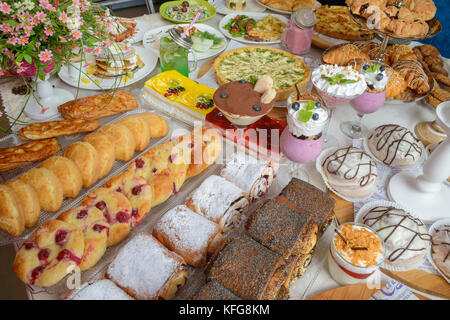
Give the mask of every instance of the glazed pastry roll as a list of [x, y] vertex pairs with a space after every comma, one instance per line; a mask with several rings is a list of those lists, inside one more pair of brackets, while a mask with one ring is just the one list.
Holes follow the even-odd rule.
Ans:
[[167, 212], [158, 222], [153, 229], [153, 235], [156, 238], [169, 249], [179, 254], [189, 264], [195, 267], [200, 267], [205, 265], [208, 257], [213, 255], [223, 246], [223, 237], [221, 233], [221, 228], [215, 223], [192, 211], [184, 205], [180, 205]]
[[308, 215], [298, 212], [294, 207], [280, 201], [267, 201], [254, 212], [248, 220], [246, 226], [251, 237], [266, 247], [279, 254], [285, 259], [289, 258], [292, 255], [296, 255], [305, 254], [311, 251], [317, 240], [317, 225], [313, 223]]
[[255, 300], [268, 299], [274, 299], [277, 297], [282, 284], [286, 280], [283, 278], [284, 264], [284, 259], [279, 255], [263, 246], [246, 235], [234, 239], [221, 250], [212, 264], [208, 277], [210, 280], [215, 281], [232, 292], [236, 295], [245, 299]]
[[106, 273], [106, 277], [110, 279], [117, 285], [127, 292], [131, 296], [137, 299], [143, 299], [152, 300], [160, 299], [167, 300], [173, 298], [179, 288], [183, 286], [188, 276], [188, 268], [184, 260], [177, 254], [169, 250], [150, 234], [143, 232], [138, 234], [124, 246], [120, 250], [117, 255], [108, 267]]
[[135, 300], [132, 298], [128, 294], [118, 287], [111, 281], [107, 279], [103, 279], [95, 282], [89, 285], [85, 286], [69, 297], [70, 300]]
[[225, 232], [232, 228], [241, 214], [245, 213], [247, 211], [249, 204], [247, 194], [238, 187], [224, 178], [214, 175], [213, 175], [204, 180], [203, 182], [190, 196], [186, 202], [186, 206], [197, 213], [202, 215], [208, 219], [220, 225], [224, 232]]
[[334, 210], [335, 200], [329, 195], [311, 184], [296, 178], [292, 178], [288, 185], [283, 189], [280, 195], [276, 200], [277, 201], [284, 200], [289, 202], [295, 206], [298, 211], [310, 215], [313, 220], [317, 225], [319, 231], [318, 236], [324, 233], [326, 229], [331, 222], [334, 216]]
[[190, 298], [192, 300], [243, 300], [232, 293], [232, 292], [225, 288], [215, 281], [210, 281], [204, 285], [195, 295]]
[[248, 194], [250, 202], [252, 202], [262, 197], [267, 191], [270, 186], [274, 181], [275, 169], [271, 162], [260, 160], [239, 153], [235, 153], [230, 160], [221, 171], [220, 176], [221, 176], [233, 183]]
[[222, 139], [220, 135], [216, 129], [208, 127], [198, 127], [194, 129], [192, 137], [192, 141], [189, 147], [192, 147], [191, 161], [188, 168], [186, 178], [189, 178], [199, 174], [205, 170], [214, 163], [219, 156], [222, 150]]

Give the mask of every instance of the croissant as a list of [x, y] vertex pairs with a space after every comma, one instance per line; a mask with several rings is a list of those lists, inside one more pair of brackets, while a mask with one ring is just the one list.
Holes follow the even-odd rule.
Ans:
[[426, 93], [430, 90], [429, 80], [428, 77], [424, 71], [420, 62], [412, 60], [400, 60], [392, 66], [397, 72], [404, 77], [408, 87], [415, 91], [417, 94], [422, 95]]
[[395, 97], [399, 95], [407, 88], [407, 84], [405, 80], [402, 75], [398, 72], [394, 70], [394, 72], [388, 83], [386, 87], [386, 98], [391, 98]]
[[386, 49], [386, 53], [388, 54], [389, 58], [389, 64], [392, 64], [391, 65], [396, 63], [400, 60], [418, 60], [418, 59], [413, 50], [407, 45], [396, 44], [394, 45], [388, 46]]
[[344, 44], [346, 45], [339, 46], [333, 49], [326, 53], [323, 57], [323, 61], [328, 64], [336, 64], [341, 66], [345, 66], [354, 59], [363, 59], [370, 60], [370, 57], [356, 46], [352, 44]]

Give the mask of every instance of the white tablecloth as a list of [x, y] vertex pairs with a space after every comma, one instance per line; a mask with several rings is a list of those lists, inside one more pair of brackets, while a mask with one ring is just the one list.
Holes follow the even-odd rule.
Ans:
[[[331, 278], [327, 270], [326, 259], [327, 248], [331, 238], [331, 227], [319, 240], [311, 265], [305, 274], [290, 287], [291, 299], [307, 299], [317, 294], [327, 290], [341, 286]], [[395, 123], [406, 127], [412, 130], [418, 122], [435, 120], [435, 110], [420, 101], [414, 103], [386, 104], [378, 112], [364, 116], [364, 123], [370, 128], [387, 123]], [[334, 136], [340, 146], [352, 144], [351, 140], [342, 134], [339, 128], [339, 124], [344, 121], [356, 118], [356, 114], [349, 104], [336, 109], [333, 115], [328, 134]], [[315, 169], [315, 163], [301, 165], [308, 173], [310, 183], [325, 191], [325, 186], [319, 174]], [[311, 67], [317, 66], [320, 60], [321, 50], [313, 47], [308, 54], [301, 56]], [[191, 78], [213, 88], [217, 88], [212, 68], [200, 79], [196, 79], [197, 71], [192, 73]], [[169, 23], [162, 19], [159, 14], [143, 16], [139, 18], [151, 24], [155, 28]], [[15, 101], [7, 94], [2, 97], [7, 111], [17, 108], [17, 95]], [[55, 298], [47, 293], [29, 294], [31, 299], [50, 299]], [[222, 16], [218, 14], [205, 23], [217, 28]], [[51, 80], [57, 85], [73, 91], [76, 90], [64, 84], [56, 77]], [[233, 49], [244, 45], [235, 41], [231, 41], [226, 49]], [[150, 75], [138, 83], [141, 87], [146, 79], [160, 72], [159, 65]], [[80, 96], [87, 96], [95, 93], [96, 91], [80, 90]], [[390, 279], [384, 275], [380, 274], [380, 283], [384, 284]], [[208, 60], [199, 60], [200, 66]]]

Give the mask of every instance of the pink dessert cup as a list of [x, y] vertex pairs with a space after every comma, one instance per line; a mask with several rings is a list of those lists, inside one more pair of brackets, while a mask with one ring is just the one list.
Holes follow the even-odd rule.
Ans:
[[328, 94], [327, 92], [320, 89], [315, 86], [315, 88], [318, 93], [326, 104], [327, 108], [332, 109], [334, 109], [349, 102], [355, 98], [359, 96], [357, 95], [349, 97], [342, 97]]
[[322, 150], [323, 144], [323, 136], [316, 140], [304, 140], [297, 138], [291, 134], [288, 127], [286, 127], [283, 132], [280, 138], [280, 145], [282, 153], [290, 160], [294, 162], [301, 163], [305, 163], [313, 161], [318, 157]]
[[366, 91], [361, 95], [350, 101], [350, 103], [355, 110], [360, 113], [367, 114], [375, 112], [381, 108], [384, 104], [386, 99], [385, 90], [381, 92], [372, 92]]

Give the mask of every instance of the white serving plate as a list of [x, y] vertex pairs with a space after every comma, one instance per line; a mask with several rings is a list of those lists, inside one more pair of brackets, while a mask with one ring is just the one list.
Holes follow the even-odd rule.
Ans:
[[[143, 43], [144, 47], [151, 49], [159, 58], [159, 37], [164, 33], [175, 26], [179, 26], [184, 27], [189, 25], [187, 24], [174, 24], [170, 25], [163, 26], [149, 30], [144, 34], [143, 39]], [[224, 51], [227, 46], [226, 44], [223, 48], [219, 49], [211, 49], [205, 52], [200, 52], [194, 51], [197, 60], [207, 59], [215, 56]], [[226, 40], [223, 36], [223, 34], [213, 27], [205, 24], [200, 23], [198, 24], [194, 24], [194, 27], [203, 32], [208, 32], [213, 34], [218, 37], [224, 38], [226, 42]], [[187, 60], [194, 61], [194, 56], [190, 52]]]
[[[103, 89], [106, 90], [114, 88], [121, 88], [130, 85], [139, 81], [153, 71], [157, 64], [158, 60], [158, 56], [151, 50], [139, 47], [133, 47], [144, 63], [144, 67], [134, 72], [133, 78], [129, 79], [125, 82], [121, 81], [121, 77], [107, 78], [101, 78], [93, 76], [88, 76], [82, 73], [81, 78], [85, 78], [89, 80], [87, 83], [80, 80], [79, 83], [79, 88], [90, 90], [99, 90]], [[58, 74], [63, 82], [74, 87], [78, 87], [78, 77], [74, 78], [70, 76], [68, 66], [64, 65]], [[93, 81], [99, 80], [98, 85]], [[84, 66], [83, 69], [86, 73], [86, 69]]]
[[[230, 39], [243, 43], [260, 45], [275, 44], [280, 43], [280, 39], [273, 41], [262, 42], [254, 41], [250, 41], [243, 38], [245, 37], [233, 37], [229, 31], [223, 28], [225, 25], [237, 15], [245, 15], [258, 21], [263, 19], [269, 15], [268, 13], [259, 13], [243, 11], [227, 15], [220, 21], [219, 26], [220, 31], [227, 37]], [[290, 21], [284, 16], [274, 14], [269, 14], [271, 15], [281, 20], [281, 21], [286, 24]]]
[[287, 14], [289, 15], [293, 13], [294, 12], [288, 11], [286, 11], [272, 8], [272, 7], [265, 5], [259, 1], [257, 0], [255, 0], [259, 5], [264, 7], [272, 11], [283, 14]]
[[[226, 15], [240, 12], [226, 8], [226, 0], [215, 0], [214, 7], [215, 7], [217, 12], [221, 14]], [[245, 11], [248, 12], [262, 12], [266, 11], [266, 7], [263, 6], [256, 1], [258, 0], [247, 0], [246, 2], [246, 6]]]
[[133, 44], [142, 41], [144, 35], [146, 31], [150, 30], [153, 26], [150, 22], [138, 19], [135, 19], [136, 23], [136, 27], [135, 29], [136, 33], [129, 39], [130, 43]]

